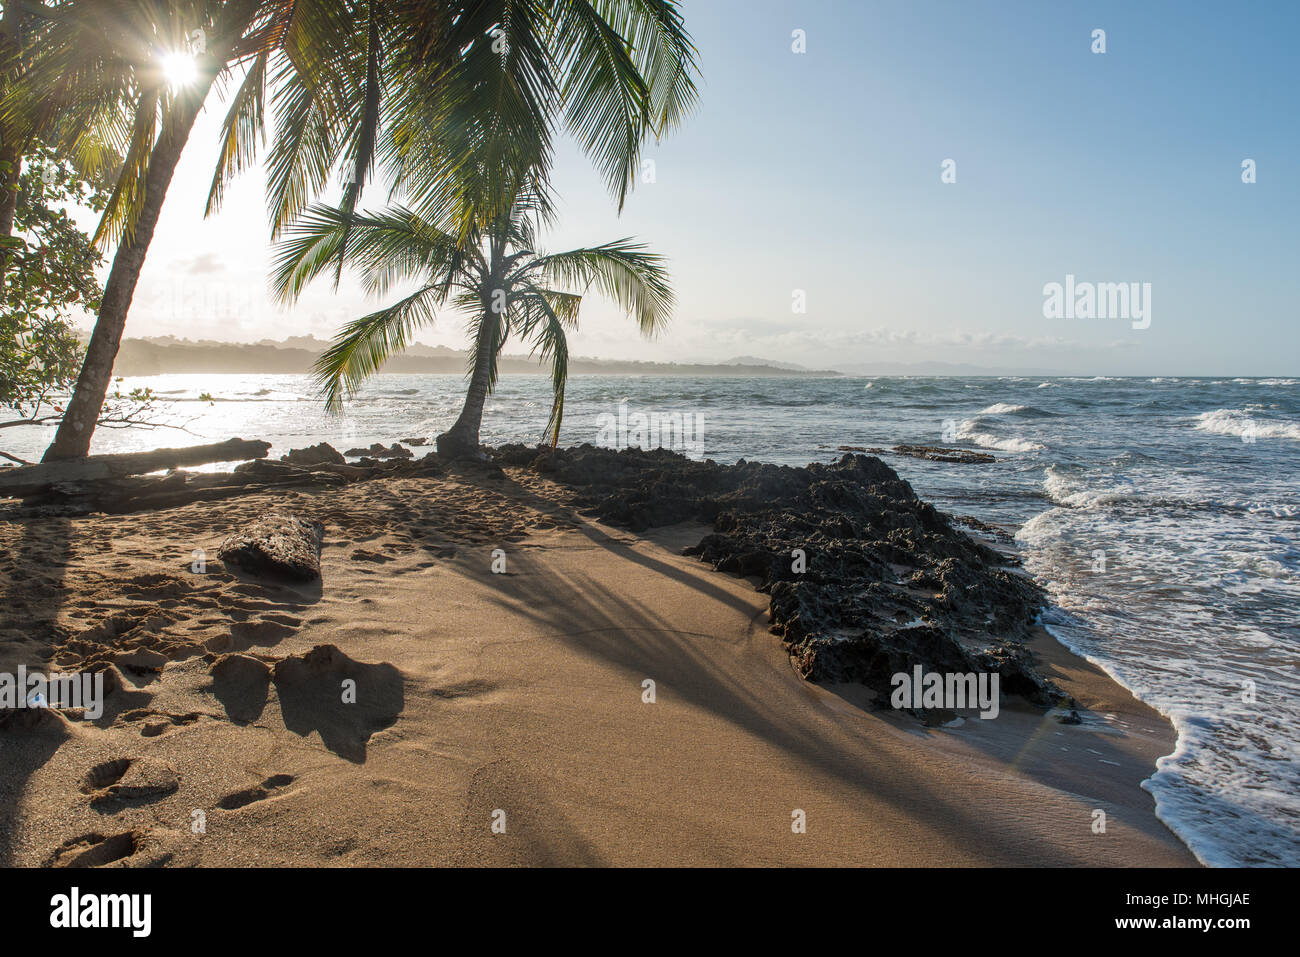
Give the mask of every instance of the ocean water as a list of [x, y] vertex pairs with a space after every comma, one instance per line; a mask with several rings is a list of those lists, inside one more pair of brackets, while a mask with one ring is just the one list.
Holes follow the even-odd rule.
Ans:
[[[832, 460], [839, 445], [931, 444], [986, 450], [998, 457], [995, 465], [963, 466], [886, 455], [891, 465], [939, 508], [1003, 525], [1016, 536], [1028, 568], [1056, 598], [1044, 621], [1063, 643], [1098, 664], [1175, 723], [1179, 743], [1146, 783], [1161, 817], [1205, 864], [1300, 866], [1300, 773], [1295, 765], [1300, 718], [1300, 379], [1084, 378], [933, 378], [747, 379], [593, 376], [570, 381], [561, 444], [608, 440], [622, 401], [633, 430], [639, 413], [695, 415], [701, 455], [726, 463], [744, 458], [790, 464]], [[459, 412], [464, 382], [456, 376], [378, 376], [341, 418], [326, 415], [304, 376], [174, 375], [127, 380], [123, 387], [149, 386], [168, 403], [158, 416], [187, 429], [99, 431], [93, 451], [104, 452], [189, 444], [238, 436], [271, 440], [274, 454], [324, 440], [340, 449], [439, 433]], [[507, 375], [486, 407], [484, 442], [540, 441], [550, 402], [545, 378]], [[2, 448], [28, 458], [38, 457], [53, 430], [8, 430]]]

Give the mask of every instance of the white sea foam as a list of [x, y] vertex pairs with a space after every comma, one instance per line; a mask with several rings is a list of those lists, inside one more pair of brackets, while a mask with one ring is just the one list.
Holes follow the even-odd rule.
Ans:
[[1253, 434], [1256, 439], [1282, 438], [1300, 441], [1300, 423], [1265, 419], [1253, 414], [1262, 407], [1256, 406], [1246, 409], [1217, 409], [1197, 415], [1195, 428], [1210, 433], [1243, 437]]
[[[1274, 813], [1280, 808], [1294, 816], [1300, 804], [1292, 794], [1259, 783], [1232, 766], [1243, 757], [1241, 749], [1225, 749], [1222, 738], [1249, 731], [1249, 719], [1244, 715], [1218, 716], [1171, 704], [1143, 688], [1145, 683], [1128, 668], [1106, 654], [1093, 654], [1096, 645], [1083, 636], [1087, 632], [1075, 618], [1057, 611], [1044, 616], [1043, 626], [1068, 649], [1097, 666], [1156, 708], [1175, 727], [1175, 751], [1157, 760], [1155, 773], [1140, 785], [1156, 799], [1156, 817], [1181, 837], [1201, 864], [1213, 867], [1294, 865], [1296, 835], [1255, 810], [1264, 806]], [[1216, 779], [1223, 791], [1215, 794], [1195, 785], [1212, 771], [1223, 776]], [[1222, 826], [1225, 816], [1234, 819], [1230, 833]], [[1254, 760], [1269, 760], [1269, 754], [1252, 755]], [[1219, 675], [1231, 684], [1238, 676]]]
[[1086, 483], [1078, 477], [1050, 465], [1045, 474], [1043, 486], [1048, 498], [1056, 504], [1073, 508], [1088, 508], [1133, 498], [1135, 490], [1132, 482], [1118, 478], [1104, 486], [1095, 486]]
[[1000, 402], [989, 406], [977, 413], [977, 415], [990, 415], [1013, 414], [1028, 411], [1029, 407], [1025, 406]]
[[[1000, 436], [987, 431], [982, 417], [985, 413], [981, 413], [974, 418], [962, 421], [958, 429], [957, 438], [984, 448], [1016, 453], [1040, 451], [1046, 448], [1043, 444], [1022, 436]], [[1000, 403], [988, 408], [1022, 409], [1026, 407], [1008, 405]]]
[[[1042, 621], [1063, 644], [1099, 666], [1171, 720], [1178, 734], [1175, 752], [1159, 760], [1156, 773], [1142, 785], [1155, 797], [1158, 817], [1180, 836], [1202, 863], [1213, 866], [1294, 866], [1300, 862], [1300, 782], [1295, 770], [1294, 728], [1300, 719], [1300, 680], [1295, 673], [1288, 607], [1300, 599], [1299, 550], [1288, 525], [1241, 523], [1240, 512], [1250, 506], [1273, 511], [1269, 502], [1219, 501], [1205, 495], [1204, 476], [1172, 477], [1166, 468], [1128, 476], [1093, 468], [1053, 466], [1043, 482], [1051, 498], [1076, 507], [1053, 507], [1026, 521], [1015, 536], [1025, 550], [1025, 567], [1048, 586], [1055, 602]], [[1103, 499], [1123, 491], [1126, 482], [1146, 495], [1141, 509], [1107, 507]]]
[[971, 442], [983, 448], [1018, 453], [1041, 451], [1047, 447], [1042, 444], [1028, 439], [1017, 437], [1010, 437], [1004, 438], [985, 432], [974, 431], [967, 427], [968, 423], [964, 423], [958, 434], [958, 438]]

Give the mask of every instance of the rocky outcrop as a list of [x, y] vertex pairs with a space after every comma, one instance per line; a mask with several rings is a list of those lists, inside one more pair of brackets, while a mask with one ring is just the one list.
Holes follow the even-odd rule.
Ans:
[[889, 449], [852, 446], [839, 446], [837, 451], [848, 452], [859, 452], [875, 454], [893, 454], [939, 462], [961, 464], [991, 464], [996, 462], [996, 458], [991, 454], [964, 449], [909, 445], [897, 445]]
[[396, 442], [387, 448], [381, 443], [373, 443], [368, 449], [356, 448], [347, 450], [344, 454], [348, 457], [365, 457], [373, 459], [406, 458], [413, 458], [413, 453]]
[[878, 458], [849, 453], [833, 464], [795, 468], [742, 461], [732, 466], [693, 461], [666, 450], [609, 450], [587, 446], [553, 451], [511, 445], [497, 450], [498, 463], [525, 465], [575, 490], [578, 505], [601, 519], [637, 530], [689, 520], [713, 524], [713, 531], [687, 552], [733, 574], [753, 576], [770, 596], [771, 631], [780, 636], [803, 676], [815, 681], [857, 681], [888, 698], [891, 676], [920, 664], [927, 672], [998, 672], [1002, 691], [1047, 707], [1060, 692], [1036, 670], [1025, 644], [1045, 597], [1038, 585], [1013, 569], [1014, 561], [954, 527], [948, 517], [917, 497], [909, 484]]
[[286, 463], [302, 466], [311, 466], [325, 464], [346, 465], [345, 456], [326, 442], [322, 442], [317, 445], [302, 449], [292, 449], [287, 455], [281, 456], [280, 461]]

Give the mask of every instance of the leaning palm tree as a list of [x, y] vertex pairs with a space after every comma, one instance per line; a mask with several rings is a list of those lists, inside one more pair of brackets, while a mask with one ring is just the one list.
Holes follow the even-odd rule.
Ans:
[[[122, 158], [95, 240], [100, 244], [118, 243], [80, 373], [54, 439], [44, 456], [45, 461], [85, 456], [106, 395], [130, 305], [170, 182], [207, 94], [218, 79], [260, 44], [275, 43], [274, 23], [267, 19], [264, 0], [191, 0], [66, 0], [34, 9], [49, 23], [41, 52], [21, 83], [4, 97], [3, 110], [5, 122], [58, 129], [60, 149], [87, 175], [98, 176], [115, 155]], [[193, 80], [179, 85], [167, 73], [168, 60], [183, 51], [192, 28], [203, 32], [205, 49], [195, 57]]]
[[549, 207], [542, 195], [531, 191], [518, 195], [496, 222], [464, 239], [401, 207], [377, 214], [354, 214], [328, 207], [314, 206], [290, 229], [276, 254], [274, 289], [283, 300], [293, 300], [310, 280], [331, 268], [346, 244], [346, 261], [359, 269], [371, 294], [384, 295], [395, 284], [416, 281], [416, 290], [389, 306], [354, 320], [342, 329], [316, 364], [316, 377], [329, 409], [336, 412], [391, 355], [404, 350], [414, 330], [433, 321], [439, 308], [448, 306], [468, 317], [472, 343], [469, 355], [469, 386], [460, 416], [435, 442], [439, 455], [452, 458], [477, 456], [484, 403], [496, 384], [499, 355], [512, 333], [550, 366], [553, 400], [545, 435], [550, 444], [558, 443], [568, 371], [567, 332], [575, 329], [584, 292], [594, 286], [634, 319], [643, 335], [651, 336], [667, 325], [674, 298], [662, 257], [627, 239], [554, 254], [537, 250], [536, 229], [549, 218]]
[[[274, 115], [276, 135], [267, 160], [268, 198], [274, 237], [344, 170], [344, 211], [355, 210], [364, 182], [379, 171], [426, 210], [457, 217], [454, 227], [463, 242], [501, 214], [502, 177], [541, 173], [549, 164], [553, 133], [564, 126], [595, 161], [621, 204], [633, 182], [643, 140], [675, 126], [694, 101], [695, 53], [673, 0], [245, 0], [56, 0], [35, 6], [52, 22], [47, 49], [18, 96], [4, 98], [3, 115], [26, 118], [74, 108], [87, 99], [121, 99], [126, 108], [97, 115], [94, 127], [71, 123], [77, 135], [68, 150], [82, 157], [112, 142], [126, 158], [96, 239], [119, 243], [81, 374], [46, 460], [86, 455], [138, 279], [172, 175], [205, 97], [218, 81], [244, 72], [230, 102], [218, 164], [208, 196], [208, 213], [218, 208], [230, 177], [253, 163], [268, 113]], [[193, 83], [170, 89], [158, 69], [160, 54], [177, 49], [195, 27], [208, 37]], [[336, 271], [341, 270], [348, 247], [346, 232], [337, 252]]]

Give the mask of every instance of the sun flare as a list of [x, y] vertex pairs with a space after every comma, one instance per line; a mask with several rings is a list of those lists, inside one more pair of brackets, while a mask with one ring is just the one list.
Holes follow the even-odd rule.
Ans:
[[191, 54], [183, 52], [173, 52], [163, 55], [161, 62], [163, 72], [171, 88], [179, 88], [190, 84], [197, 78], [197, 64], [195, 59]]

